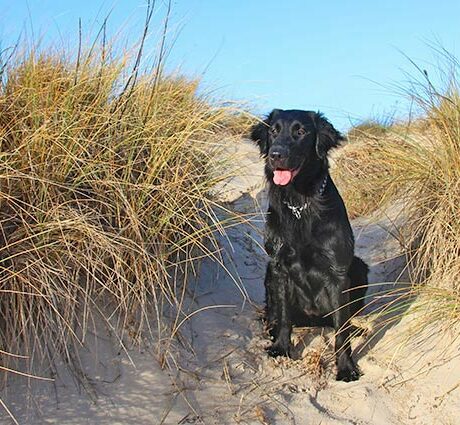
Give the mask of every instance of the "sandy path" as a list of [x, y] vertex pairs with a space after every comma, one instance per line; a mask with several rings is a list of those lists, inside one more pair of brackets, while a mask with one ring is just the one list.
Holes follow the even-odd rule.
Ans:
[[[209, 260], [203, 262], [193, 290], [193, 309], [205, 309], [193, 316], [182, 330], [191, 342], [192, 350], [182, 350], [178, 371], [166, 372], [159, 368], [149, 348], [130, 351], [135, 368], [124, 354], [117, 351], [108, 333], [99, 335], [89, 346], [92, 353], [83, 354], [83, 364], [98, 400], [95, 404], [84, 390], [75, 386], [71, 376], [61, 367], [61, 377], [53, 384], [16, 378], [1, 395], [21, 424], [236, 424], [373, 424], [455, 424], [460, 412], [458, 381], [459, 362], [454, 347], [449, 354], [444, 349], [447, 345], [432, 339], [434, 346], [426, 353], [403, 348], [393, 359], [396, 337], [411, 324], [404, 320], [383, 334], [368, 338], [369, 344], [355, 354], [364, 375], [357, 383], [335, 382], [329, 342], [332, 336], [330, 330], [304, 330], [296, 333], [296, 352], [304, 357], [296, 361], [273, 360], [266, 356], [263, 349], [267, 343], [256, 311], [263, 306], [263, 280], [266, 258], [261, 248], [263, 223], [260, 216], [252, 219], [249, 223], [230, 230], [223, 242], [228, 273]], [[353, 223], [358, 254], [371, 265], [370, 281], [374, 283], [393, 281], [398, 277], [403, 264], [397, 243], [386, 230], [392, 226], [389, 220], [375, 224], [359, 219]], [[244, 212], [263, 211], [262, 166], [254, 147], [244, 142], [230, 148], [242, 152], [240, 164], [247, 171], [230, 183], [226, 198], [237, 211]], [[372, 304], [376, 293], [389, 286], [376, 284], [369, 293], [366, 301]], [[358, 337], [353, 345], [356, 350], [363, 346], [366, 340]], [[440, 352], [450, 360], [441, 362]], [[1, 423], [11, 423], [4, 414]], [[424, 372], [420, 367], [432, 361]], [[206, 309], [217, 304], [223, 307]]]

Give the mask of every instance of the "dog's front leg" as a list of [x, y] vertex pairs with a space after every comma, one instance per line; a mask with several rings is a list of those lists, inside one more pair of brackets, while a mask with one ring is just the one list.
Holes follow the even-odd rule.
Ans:
[[270, 262], [268, 266], [265, 285], [267, 292], [267, 317], [272, 328], [270, 332], [273, 338], [273, 344], [267, 350], [268, 354], [273, 357], [290, 355], [290, 343], [292, 328], [292, 323], [288, 307], [289, 285], [289, 277], [287, 272], [280, 266]]
[[269, 333], [272, 340], [276, 339], [278, 335], [277, 322], [277, 314], [276, 305], [274, 301], [274, 291], [276, 290], [277, 284], [272, 272], [272, 262], [270, 261], [267, 266], [264, 283], [265, 289], [265, 319], [267, 328]]
[[358, 380], [361, 374], [359, 369], [355, 364], [352, 358], [351, 353], [349, 322], [350, 318], [349, 297], [349, 292], [343, 289], [348, 287], [347, 282], [348, 277], [345, 277], [340, 281], [339, 286], [341, 289], [336, 296], [332, 297], [332, 307], [334, 312], [332, 316], [335, 330], [335, 347], [337, 371], [336, 379], [342, 381], [348, 382]]

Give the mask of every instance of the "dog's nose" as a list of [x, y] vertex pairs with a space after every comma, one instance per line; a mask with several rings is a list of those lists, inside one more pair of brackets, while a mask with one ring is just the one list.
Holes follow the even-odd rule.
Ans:
[[269, 154], [269, 156], [271, 160], [276, 161], [283, 160], [287, 158], [288, 157], [288, 153], [287, 149], [281, 146], [274, 146], [270, 149]]

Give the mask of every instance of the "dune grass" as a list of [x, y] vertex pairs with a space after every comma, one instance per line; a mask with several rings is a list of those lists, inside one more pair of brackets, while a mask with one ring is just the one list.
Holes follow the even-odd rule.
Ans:
[[[345, 147], [338, 159], [335, 171], [349, 209], [354, 216], [384, 211], [388, 206], [396, 204], [401, 210], [402, 224], [400, 228], [401, 241], [405, 247], [411, 272], [412, 290], [399, 296], [403, 306], [408, 299], [412, 305], [408, 312], [416, 312], [421, 318], [414, 332], [418, 333], [423, 327], [438, 323], [449, 327], [460, 318], [460, 111], [460, 88], [458, 73], [460, 69], [458, 61], [447, 52], [439, 50], [445, 65], [440, 71], [444, 77], [444, 90], [437, 89], [425, 70], [416, 67], [417, 73], [406, 87], [400, 88], [419, 108], [420, 116], [411, 123], [393, 125], [382, 134], [366, 133]], [[412, 304], [413, 296], [417, 296], [417, 301]]]
[[352, 142], [358, 141], [363, 138], [368, 138], [369, 136], [380, 137], [385, 135], [392, 125], [391, 120], [368, 119], [361, 122], [353, 126], [347, 133], [347, 141]]
[[218, 137], [230, 114], [226, 108], [212, 106], [206, 98], [197, 94], [198, 81], [163, 74], [160, 60], [151, 72], [140, 73], [138, 50], [130, 56], [118, 56], [105, 45], [100, 48], [78, 48], [78, 52], [25, 49], [26, 53], [14, 52], [1, 66], [0, 105], [0, 346], [2, 368], [19, 367], [29, 373], [33, 372], [33, 362], [53, 361], [56, 356], [72, 364], [88, 334], [102, 321], [118, 339], [122, 347], [128, 341], [138, 341], [153, 335], [159, 360], [164, 362], [173, 335], [179, 336], [178, 325], [188, 313], [184, 308], [188, 279], [194, 274], [196, 259], [209, 255], [219, 261], [219, 247], [213, 234], [226, 226], [225, 219], [218, 219], [212, 189], [227, 176], [225, 160], [221, 154], [222, 143]]

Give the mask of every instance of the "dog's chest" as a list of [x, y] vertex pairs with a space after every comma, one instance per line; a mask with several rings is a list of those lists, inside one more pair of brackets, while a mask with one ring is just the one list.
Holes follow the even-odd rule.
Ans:
[[291, 263], [286, 265], [286, 269], [289, 277], [288, 284], [290, 287], [288, 291], [291, 295], [292, 299], [292, 303], [299, 305], [304, 312], [310, 315], [320, 315], [330, 311], [330, 305], [325, 301], [329, 300], [327, 293], [329, 289], [329, 272], [330, 266], [326, 257], [314, 249], [309, 250], [302, 250], [300, 254], [293, 257]]
[[327, 246], [321, 238], [321, 227], [313, 220], [303, 219], [305, 220], [284, 221], [281, 236], [282, 247], [278, 254], [277, 259], [282, 267], [287, 273], [289, 277], [290, 292], [292, 297], [292, 302], [298, 305], [309, 315], [319, 315], [329, 312], [329, 305], [324, 305], [323, 301], [330, 298], [326, 295], [331, 267], [331, 258], [327, 252]]
[[295, 250], [297, 254], [303, 251], [308, 251], [309, 248], [315, 245], [315, 240], [317, 237], [318, 225], [307, 212], [303, 211], [300, 217], [297, 217], [293, 214], [287, 214], [283, 215], [283, 219], [280, 224], [280, 236], [284, 244]]

